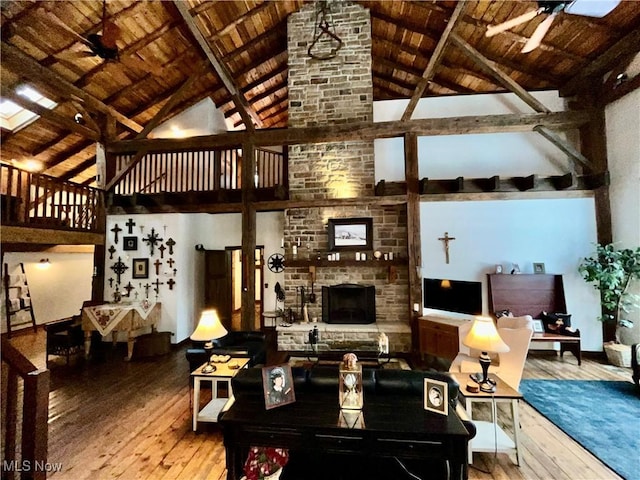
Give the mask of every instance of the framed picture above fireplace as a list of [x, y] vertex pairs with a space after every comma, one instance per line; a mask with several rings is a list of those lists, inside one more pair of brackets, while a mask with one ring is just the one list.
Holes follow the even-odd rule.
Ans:
[[328, 220], [328, 237], [329, 250], [372, 250], [373, 231], [372, 218], [337, 218]]

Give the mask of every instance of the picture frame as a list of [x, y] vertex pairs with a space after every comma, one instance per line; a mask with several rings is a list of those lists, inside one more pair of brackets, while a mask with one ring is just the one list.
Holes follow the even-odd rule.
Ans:
[[290, 365], [286, 364], [280, 364], [262, 368], [263, 390], [264, 394], [265, 406], [267, 410], [289, 404], [295, 402], [295, 395], [293, 378]]
[[534, 274], [544, 274], [545, 272], [545, 264], [543, 263], [533, 263], [533, 270]]
[[361, 217], [363, 218], [337, 218], [328, 220], [328, 242], [330, 251], [341, 250], [372, 250], [373, 246], [373, 218]]
[[123, 237], [123, 250], [128, 251], [134, 251], [138, 249], [138, 238], [134, 236], [127, 236]]
[[149, 258], [134, 258], [132, 262], [132, 279], [145, 279], [149, 278]]
[[536, 333], [544, 333], [544, 327], [542, 321], [539, 319], [533, 319], [533, 332]]
[[503, 268], [501, 264], [496, 264], [495, 267], [495, 273], [498, 274], [502, 274], [503, 272]]
[[446, 382], [435, 380], [436, 379], [424, 378], [424, 409], [441, 415], [448, 415], [448, 406], [449, 402], [448, 395], [448, 386]]

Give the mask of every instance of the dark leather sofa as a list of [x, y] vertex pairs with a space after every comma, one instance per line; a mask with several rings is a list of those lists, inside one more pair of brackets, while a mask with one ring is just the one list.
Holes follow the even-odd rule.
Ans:
[[[265, 334], [261, 332], [247, 331], [231, 331], [225, 336], [213, 341], [213, 348], [212, 355], [229, 355], [233, 358], [238, 357], [250, 357], [249, 366], [251, 367], [266, 363], [266, 341]], [[186, 350], [186, 357], [189, 363], [190, 372], [194, 370], [200, 366], [208, 360], [204, 347], [205, 342], [192, 342], [192, 347]]]
[[[317, 452], [310, 454], [306, 452], [290, 451], [289, 461], [283, 470], [280, 480], [357, 479], [378, 480], [414, 478], [406, 473], [405, 468], [420, 478], [439, 479], [449, 478], [449, 468], [446, 461], [436, 458], [417, 460], [403, 460], [401, 465], [395, 458], [381, 458], [363, 462], [353, 457]], [[446, 373], [418, 371], [363, 368], [364, 402], [371, 395], [416, 396], [423, 401], [424, 377], [446, 382], [448, 386], [449, 414], [459, 416], [470, 435], [469, 441], [476, 435], [476, 428], [458, 401], [459, 384]], [[338, 391], [338, 369], [334, 367], [317, 366], [307, 370], [302, 367], [293, 367], [292, 372], [296, 395], [303, 392], [316, 393], [334, 393], [337, 401]], [[263, 398], [262, 368], [250, 368], [239, 372], [231, 381], [236, 403], [248, 396], [259, 399]], [[398, 405], [398, 415], [402, 415], [402, 406]]]

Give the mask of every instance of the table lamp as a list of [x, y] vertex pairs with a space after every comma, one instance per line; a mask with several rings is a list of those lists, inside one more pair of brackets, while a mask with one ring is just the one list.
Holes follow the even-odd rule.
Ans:
[[216, 366], [211, 363], [211, 353], [213, 349], [213, 345], [212, 341], [225, 336], [228, 332], [221, 323], [217, 311], [214, 309], [210, 309], [202, 311], [200, 319], [195, 331], [191, 334], [190, 339], [194, 341], [206, 342], [204, 347], [208, 360], [206, 365], [202, 368], [202, 373], [210, 373], [216, 370]]
[[493, 393], [495, 390], [495, 384], [489, 380], [488, 373], [488, 369], [491, 363], [491, 359], [487, 353], [500, 353], [510, 351], [509, 346], [503, 341], [499, 335], [494, 322], [491, 317], [477, 316], [469, 332], [463, 341], [464, 345], [470, 348], [482, 351], [479, 360], [482, 370], [482, 378], [477, 375], [471, 375], [472, 380], [480, 385], [480, 390], [487, 393]]

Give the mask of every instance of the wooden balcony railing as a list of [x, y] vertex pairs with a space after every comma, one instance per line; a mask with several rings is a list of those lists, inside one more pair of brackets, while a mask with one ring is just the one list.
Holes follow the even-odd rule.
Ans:
[[48, 418], [50, 379], [50, 370], [39, 370], [6, 339], [2, 339], [2, 416], [3, 422], [2, 427], [4, 451], [2, 467], [2, 478], [7, 480], [22, 479], [44, 480], [47, 476], [48, 434]]
[[0, 179], [1, 221], [3, 225], [42, 227], [97, 232], [102, 228], [98, 218], [104, 212], [104, 196], [102, 190], [57, 179], [46, 175], [29, 172], [6, 164], [0, 164]]
[[[229, 150], [205, 150], [151, 153], [143, 157], [122, 179], [114, 188], [115, 195], [131, 195], [135, 193], [153, 194], [158, 193], [212, 192], [222, 190], [238, 190], [242, 188], [242, 149], [231, 149]], [[288, 178], [286, 160], [283, 153], [262, 149], [256, 149], [256, 171], [254, 176], [257, 188], [288, 187]], [[130, 162], [135, 154], [124, 154], [116, 157], [115, 172], [120, 171]]]

